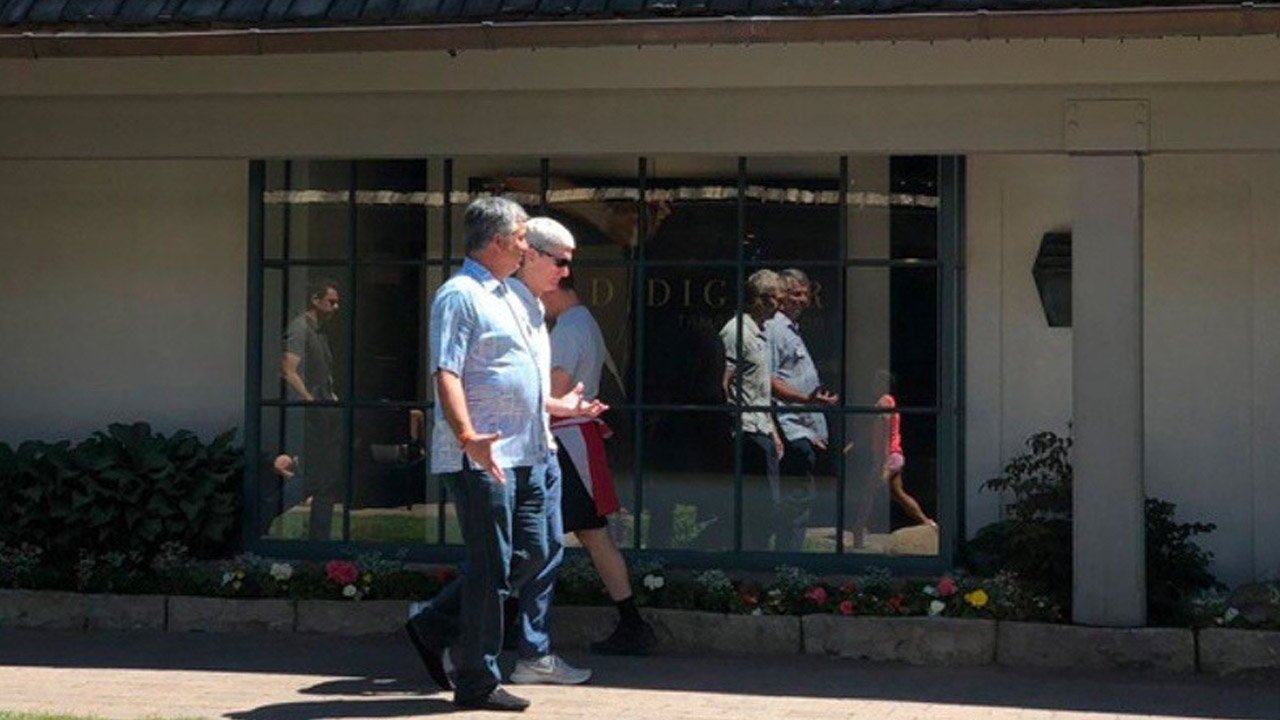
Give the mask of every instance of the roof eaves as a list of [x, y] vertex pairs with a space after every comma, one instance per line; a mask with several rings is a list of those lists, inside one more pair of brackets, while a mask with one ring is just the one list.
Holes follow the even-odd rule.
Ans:
[[744, 16], [528, 21], [485, 21], [405, 25], [351, 25], [320, 27], [267, 27], [170, 30], [56, 30], [0, 33], [0, 57], [46, 58], [55, 57], [291, 54], [302, 53], [566, 47], [874, 41], [1093, 38], [1129, 39], [1174, 36], [1232, 36], [1280, 34], [1280, 5], [1233, 5], [1084, 9], [1040, 11], [987, 11], [824, 16]]

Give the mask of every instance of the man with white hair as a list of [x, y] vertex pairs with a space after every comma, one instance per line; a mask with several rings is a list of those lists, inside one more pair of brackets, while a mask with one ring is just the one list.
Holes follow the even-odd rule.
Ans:
[[[742, 452], [742, 470], [744, 475], [742, 549], [752, 551], [770, 550], [770, 536], [775, 534], [777, 505], [780, 499], [779, 476], [779, 461], [785, 451], [770, 409], [771, 401], [772, 358], [762, 324], [776, 313], [784, 292], [783, 282], [775, 271], [761, 269], [751, 274], [746, 281], [744, 314], [729, 319], [719, 332], [726, 358], [723, 387], [726, 398], [733, 404], [747, 409], [741, 412]], [[774, 550], [784, 550], [785, 539], [778, 536]]]
[[[546, 498], [541, 518], [529, 518], [529, 522], [542, 522], [545, 526], [550, 548], [548, 559], [541, 572], [524, 587], [520, 593], [518, 620], [520, 627], [518, 650], [520, 657], [510, 676], [512, 683], [580, 684], [590, 678], [591, 670], [575, 668], [550, 651], [548, 622], [555, 582], [563, 557], [563, 517], [561, 512], [563, 477], [556, 453], [556, 440], [548, 426], [547, 443], [552, 450], [548, 459], [538, 471], [544, 482]], [[546, 309], [540, 297], [570, 275], [570, 265], [576, 244], [570, 231], [554, 219], [539, 216], [527, 222], [528, 250], [510, 285], [527, 310], [537, 353], [539, 375], [545, 397], [555, 397], [551, 379], [551, 352]], [[583, 384], [579, 383], [575, 387], [563, 389], [562, 393], [585, 397]], [[557, 408], [549, 405], [548, 409], [553, 417], [567, 417]], [[600, 413], [572, 415], [589, 421]], [[591, 396], [596, 409], [604, 408]]]

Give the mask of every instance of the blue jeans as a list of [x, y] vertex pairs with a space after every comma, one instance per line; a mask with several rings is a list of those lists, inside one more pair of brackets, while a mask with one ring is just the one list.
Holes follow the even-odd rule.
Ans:
[[549, 615], [554, 593], [554, 585], [564, 556], [563, 521], [561, 505], [562, 487], [562, 476], [556, 453], [552, 451], [545, 462], [533, 468], [531, 482], [542, 484], [545, 494], [545, 505], [541, 518], [521, 518], [519, 522], [529, 521], [530, 527], [541, 524], [547, 540], [546, 561], [540, 571], [519, 590], [521, 636], [519, 643], [520, 658], [535, 659], [550, 654]]
[[549, 653], [549, 639], [546, 627], [555, 573], [564, 552], [559, 513], [559, 468], [541, 464], [531, 467], [504, 468], [506, 483], [498, 483], [489, 473], [471, 468], [442, 476], [452, 493], [466, 550], [463, 573], [439, 593], [415, 621], [426, 623], [449, 644], [455, 668], [456, 700], [465, 701], [485, 697], [501, 680], [497, 662], [503, 639], [503, 603], [514, 591], [520, 594], [522, 623], [521, 657], [537, 657]]

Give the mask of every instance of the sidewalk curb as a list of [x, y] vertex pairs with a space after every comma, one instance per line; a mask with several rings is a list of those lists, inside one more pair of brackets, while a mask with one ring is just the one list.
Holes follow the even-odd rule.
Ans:
[[[959, 618], [841, 616], [820, 614], [802, 616], [734, 615], [683, 610], [644, 608], [642, 612], [660, 638], [657, 652], [678, 654], [743, 655], [812, 654], [921, 665], [973, 666], [990, 664], [1054, 668], [1134, 669], [1179, 674], [1216, 674], [1280, 670], [1280, 632], [1215, 628], [1104, 628]], [[259, 599], [148, 595], [97, 595], [50, 591], [0, 590], [0, 627], [41, 629], [164, 630], [170, 632], [296, 632], [350, 636], [390, 634], [398, 630], [407, 614], [408, 601], [362, 601]], [[555, 606], [553, 613], [553, 638], [557, 647], [583, 649], [611, 632], [617, 621], [617, 609], [605, 606]]]

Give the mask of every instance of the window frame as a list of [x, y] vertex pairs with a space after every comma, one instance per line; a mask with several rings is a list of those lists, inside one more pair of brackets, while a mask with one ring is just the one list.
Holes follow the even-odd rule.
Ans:
[[[836, 463], [836, 549], [832, 552], [742, 551], [743, 510], [742, 434], [735, 436], [733, 550], [717, 551], [642, 547], [642, 533], [637, 529], [622, 549], [630, 562], [661, 560], [673, 566], [695, 569], [717, 567], [757, 571], [788, 564], [823, 573], [849, 573], [880, 566], [901, 574], [932, 574], [951, 569], [965, 532], [963, 500], [963, 329], [964, 157], [937, 155], [936, 258], [848, 257], [848, 219], [849, 155], [838, 155], [840, 180], [838, 253], [832, 259], [787, 261], [746, 259], [741, 240], [735, 258], [685, 262], [646, 258], [646, 242], [638, 242], [631, 258], [585, 263], [592, 266], [625, 267], [635, 273], [632, 307], [633, 401], [614, 408], [630, 415], [634, 434], [631, 475], [634, 509], [638, 518], [645, 507], [643, 420], [646, 412], [679, 411], [684, 406], [648, 405], [643, 395], [645, 376], [645, 282], [651, 268], [700, 265], [733, 266], [737, 277], [737, 308], [742, 308], [744, 280], [753, 268], [780, 265], [834, 269], [839, 279], [838, 297], [845, 303], [848, 272], [854, 268], [933, 268], [936, 291], [936, 400], [934, 406], [898, 408], [904, 414], [925, 414], [936, 418], [936, 454], [937, 518], [941, 531], [937, 556], [898, 556], [849, 552], [845, 545], [847, 463]], [[355, 314], [359, 302], [358, 271], [364, 267], [388, 265], [418, 268], [425, 274], [438, 267], [444, 279], [462, 262], [452, 246], [453, 158], [423, 158], [429, 171], [441, 163], [443, 199], [439, 258], [426, 251], [417, 259], [364, 260], [358, 256], [356, 191], [358, 158], [344, 161], [349, 163], [346, 259], [337, 260], [290, 259], [286, 242], [280, 258], [266, 258], [266, 160], [249, 161], [245, 414], [242, 546], [251, 551], [271, 556], [322, 559], [352, 549], [403, 555], [412, 561], [454, 563], [463, 559], [463, 546], [445, 544], [445, 491], [441, 482], [435, 502], [438, 510], [434, 543], [350, 542], [350, 507], [354, 489], [354, 452], [345, 452], [342, 540], [322, 541], [260, 537], [259, 485], [264, 480], [262, 414], [266, 408], [306, 407], [309, 403], [263, 397], [265, 273], [281, 269], [285, 278], [283, 293], [287, 306], [289, 269], [296, 267], [342, 267], [351, 285], [342, 292], [346, 325], [346, 396], [336, 403], [344, 415], [343, 447], [352, 448], [356, 411], [414, 409], [433, 413], [434, 402], [363, 400], [355, 397]], [[833, 446], [842, 443], [847, 418], [881, 413], [875, 406], [840, 405], [833, 413]], [[746, 233], [746, 190], [750, 157], [737, 158], [737, 238]], [[636, 164], [640, 204], [649, 188], [648, 156], [640, 156]], [[546, 211], [551, 159], [539, 158], [542, 212]], [[848, 357], [842, 330], [839, 354], [841, 398], [845, 397]], [[740, 424], [741, 413], [752, 408], [697, 407], [697, 411], [731, 412]], [[639, 212], [638, 236], [646, 238], [647, 212]]]

